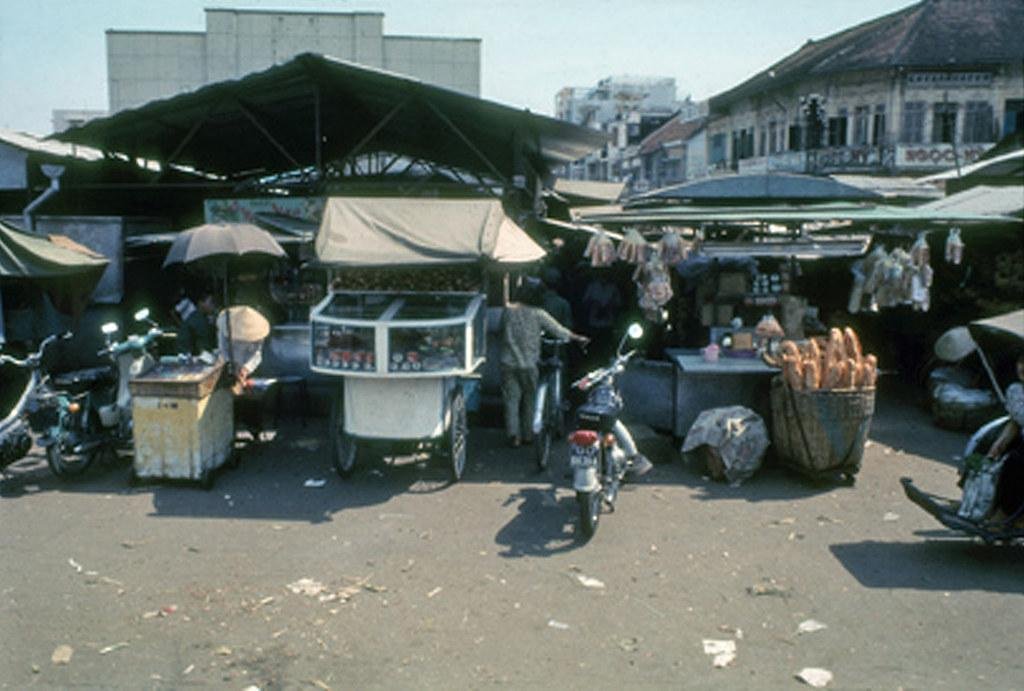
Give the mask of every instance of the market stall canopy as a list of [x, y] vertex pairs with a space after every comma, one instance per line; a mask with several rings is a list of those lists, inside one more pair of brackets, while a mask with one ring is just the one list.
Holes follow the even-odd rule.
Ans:
[[81, 246], [66, 238], [55, 241], [45, 237], [22, 232], [0, 222], [0, 279], [52, 279], [75, 278], [82, 282], [78, 286], [79, 292], [91, 292], [109, 262], [106, 258]]
[[997, 216], [1021, 216], [1024, 212], [1024, 186], [991, 186], [979, 185], [926, 204], [919, 207], [935, 210]]
[[609, 182], [556, 178], [553, 187], [553, 191], [574, 205], [615, 202], [621, 197], [625, 187], [625, 182]]
[[962, 166], [958, 169], [954, 168], [919, 179], [921, 182], [930, 183], [942, 182], [973, 175], [989, 177], [1008, 177], [1024, 175], [1024, 149], [1018, 149], [1010, 152]]
[[630, 201], [631, 205], [673, 202], [697, 202], [705, 205], [750, 200], [755, 200], [759, 204], [774, 202], [839, 201], [880, 199], [880, 195], [863, 188], [839, 182], [829, 177], [783, 173], [747, 174], [717, 176], [663, 188], [632, 197]]
[[604, 133], [421, 82], [416, 79], [308, 52], [289, 61], [237, 79], [211, 84], [187, 93], [152, 102], [55, 134], [54, 138], [128, 156], [187, 166], [199, 171], [234, 178], [258, 177], [319, 166], [334, 161], [345, 161], [358, 154], [384, 152], [454, 166], [486, 175], [510, 178], [516, 172], [516, 158], [522, 156], [539, 172], [551, 165], [577, 160], [608, 141]]
[[471, 262], [486, 258], [502, 263], [526, 263], [540, 260], [546, 253], [504, 211], [499, 201], [442, 199], [361, 197], [335, 197], [327, 200], [320, 228], [315, 241], [316, 256], [322, 263], [343, 266], [408, 266]]
[[843, 174], [833, 174], [829, 176], [840, 183], [867, 190], [884, 198], [889, 202], [899, 199], [910, 201], [934, 200], [943, 197], [943, 192], [933, 185], [920, 182], [918, 178], [903, 176], [882, 176]]
[[619, 226], [643, 224], [690, 225], [705, 223], [817, 223], [844, 222], [901, 224], [909, 226], [915, 224], [961, 224], [1004, 222], [1020, 222], [1020, 219], [1004, 216], [919, 207], [908, 208], [886, 205], [832, 203], [828, 204], [725, 207], [703, 207], [681, 206], [650, 209], [629, 209], [616, 213], [578, 214], [573, 219], [583, 223]]

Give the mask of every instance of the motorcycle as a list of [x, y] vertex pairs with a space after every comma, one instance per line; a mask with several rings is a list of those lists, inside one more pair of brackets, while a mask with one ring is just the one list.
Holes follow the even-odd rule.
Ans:
[[[29, 377], [22, 392], [11, 411], [0, 422], [0, 471], [26, 456], [32, 447], [31, 430], [34, 422], [38, 424], [39, 417], [45, 414], [48, 407], [48, 398], [46, 378], [42, 371], [41, 360], [47, 348], [58, 339], [58, 335], [50, 335], [42, 341], [37, 351], [20, 360], [8, 355], [0, 354], [0, 365], [8, 364], [21, 369], [29, 369]], [[66, 333], [59, 338], [70, 339], [71, 333]]]
[[628, 471], [641, 459], [631, 435], [619, 418], [623, 408], [623, 401], [616, 387], [616, 377], [624, 371], [626, 365], [637, 351], [622, 352], [628, 338], [637, 341], [643, 334], [643, 328], [634, 322], [623, 336], [609, 366], [591, 372], [571, 385], [575, 388], [588, 393], [587, 400], [577, 409], [575, 430], [569, 435], [570, 451], [570, 464], [579, 512], [580, 526], [584, 537], [588, 539], [595, 533], [603, 504], [614, 510], [619, 487]]
[[[1003, 352], [1017, 352], [1024, 344], [1024, 311], [1018, 311], [989, 319], [974, 321], [969, 326], [951, 329], [936, 342], [934, 350], [939, 359], [949, 362], [957, 362], [973, 354], [977, 355], [999, 400], [1005, 402], [1005, 397], [993, 370], [991, 355]], [[967, 536], [980, 538], [987, 544], [1024, 539], [1024, 528], [1016, 527], [1015, 522], [1020, 513], [1005, 520], [996, 522], [969, 517], [961, 501], [930, 494], [916, 486], [910, 477], [902, 477], [901, 482], [906, 497], [948, 528]], [[1004, 415], [982, 425], [969, 439], [961, 455], [960, 484], [964, 484], [971, 459], [987, 452], [1010, 418]], [[987, 344], [984, 350], [976, 339], [980, 339]]]
[[135, 322], [148, 322], [149, 328], [144, 335], [131, 335], [119, 343], [113, 337], [120, 327], [112, 321], [100, 326], [107, 344], [97, 354], [110, 359], [110, 365], [73, 372], [52, 378], [56, 389], [57, 419], [38, 442], [46, 448], [48, 462], [54, 473], [60, 476], [79, 474], [104, 453], [128, 449], [132, 444], [131, 394], [128, 385], [130, 378], [146, 373], [156, 362], [148, 350], [149, 346], [164, 333], [149, 317], [149, 309], [143, 309], [134, 314]]

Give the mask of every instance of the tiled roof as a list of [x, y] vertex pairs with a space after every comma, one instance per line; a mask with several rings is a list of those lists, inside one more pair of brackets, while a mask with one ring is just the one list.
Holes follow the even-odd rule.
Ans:
[[652, 153], [665, 143], [677, 141], [686, 141], [699, 132], [707, 123], [704, 117], [682, 123], [678, 118], [673, 118], [656, 130], [652, 132], [639, 143], [639, 154], [644, 155]]
[[1020, 0], [924, 0], [902, 10], [877, 18], [816, 41], [809, 40], [803, 47], [737, 86], [712, 98], [710, 105], [713, 110], [727, 106], [730, 102], [811, 76], [875, 69], [900, 68], [966, 68], [1024, 62], [1024, 3]]

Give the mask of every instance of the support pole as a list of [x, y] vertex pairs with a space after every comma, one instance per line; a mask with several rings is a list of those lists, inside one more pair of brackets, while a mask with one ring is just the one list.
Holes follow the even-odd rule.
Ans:
[[241, 111], [267, 140], [293, 165], [295, 169], [299, 169], [303, 167], [270, 132], [240, 100], [235, 99], [237, 105]]
[[422, 99], [431, 111], [449, 127], [484, 164], [501, 182], [507, 186], [508, 182], [507, 178], [497, 168], [448, 117], [427, 99]]

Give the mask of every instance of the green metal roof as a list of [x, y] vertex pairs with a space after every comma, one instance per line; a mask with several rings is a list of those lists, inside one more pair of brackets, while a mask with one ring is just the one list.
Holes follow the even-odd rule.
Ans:
[[664, 207], [657, 209], [627, 210], [617, 213], [581, 214], [577, 220], [584, 223], [618, 226], [652, 223], [667, 224], [678, 223], [749, 222], [783, 223], [842, 222], [901, 224], [936, 224], [1021, 223], [1020, 219], [1004, 216], [919, 207], [904, 208], [895, 206], [840, 203], [828, 203], [812, 205], [789, 205], [746, 207]]

